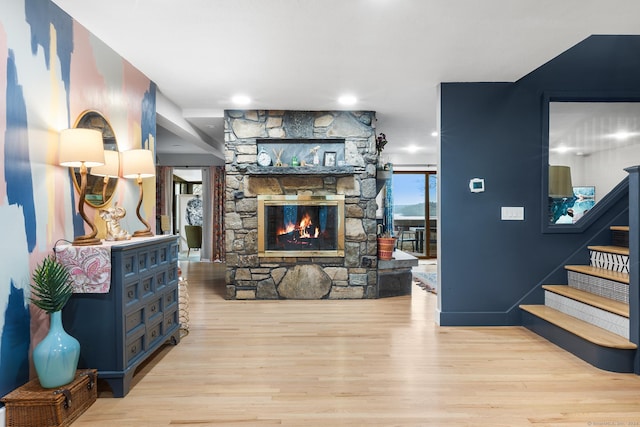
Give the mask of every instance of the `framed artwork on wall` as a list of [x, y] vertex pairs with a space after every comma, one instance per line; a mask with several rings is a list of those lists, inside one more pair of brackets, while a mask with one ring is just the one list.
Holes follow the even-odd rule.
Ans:
[[580, 218], [595, 205], [595, 186], [573, 186], [574, 195], [576, 199], [573, 208], [574, 219], [572, 220], [575, 222]]
[[324, 166], [334, 167], [336, 164], [336, 152], [333, 152], [329, 151], [324, 153]]

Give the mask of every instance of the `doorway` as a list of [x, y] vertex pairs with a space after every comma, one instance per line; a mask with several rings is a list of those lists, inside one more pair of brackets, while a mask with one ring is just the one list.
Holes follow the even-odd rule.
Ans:
[[394, 234], [397, 238], [397, 247], [419, 258], [437, 258], [437, 175], [436, 171], [424, 171], [416, 172], [394, 171], [392, 182], [393, 206], [393, 222]]
[[202, 180], [202, 168], [185, 168], [187, 169], [173, 168], [173, 209], [172, 214], [173, 218], [174, 234], [179, 236], [179, 259], [186, 261], [200, 261], [202, 254], [202, 235], [204, 212], [204, 198]]

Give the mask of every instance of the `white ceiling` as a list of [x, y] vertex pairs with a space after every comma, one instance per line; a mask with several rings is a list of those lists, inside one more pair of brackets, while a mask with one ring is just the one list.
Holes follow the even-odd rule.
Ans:
[[[640, 0], [253, 0], [52, 0], [159, 86], [158, 124], [171, 132], [158, 131], [158, 155], [192, 154], [195, 158], [208, 159], [202, 152], [221, 157], [223, 140], [223, 113], [224, 109], [369, 110], [377, 111], [377, 130], [386, 134], [389, 141], [384, 153], [393, 164], [414, 167], [437, 163], [437, 138], [430, 134], [437, 130], [437, 85], [442, 82], [515, 81], [592, 34], [640, 34]], [[337, 98], [347, 93], [358, 97], [358, 103], [350, 108], [338, 105]], [[245, 94], [254, 101], [241, 108], [230, 103], [235, 94]], [[419, 147], [418, 153], [406, 151], [409, 146]], [[202, 135], [189, 131], [191, 125]]]

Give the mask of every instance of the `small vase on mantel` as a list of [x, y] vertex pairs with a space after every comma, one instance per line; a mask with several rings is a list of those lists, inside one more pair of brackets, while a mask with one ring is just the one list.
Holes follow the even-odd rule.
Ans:
[[42, 263], [37, 266], [33, 274], [32, 295], [29, 300], [35, 305], [50, 315], [50, 325], [49, 332], [43, 340], [37, 344], [33, 352], [33, 360], [40, 383], [43, 388], [56, 388], [70, 383], [74, 380], [80, 353], [80, 343], [65, 331], [62, 324], [61, 311], [71, 296], [73, 291], [69, 272], [66, 267], [56, 259], [54, 254], [44, 259]]
[[33, 354], [33, 360], [40, 383], [43, 388], [55, 388], [72, 382], [75, 376], [80, 353], [80, 345], [78, 341], [64, 330], [61, 317], [61, 311], [57, 311], [50, 314], [50, 328], [48, 333], [44, 339], [35, 347]]

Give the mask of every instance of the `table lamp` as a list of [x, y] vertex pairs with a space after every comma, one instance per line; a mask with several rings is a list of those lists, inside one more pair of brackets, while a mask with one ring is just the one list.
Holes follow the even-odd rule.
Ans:
[[571, 176], [571, 171], [569, 166], [550, 165], [549, 168], [548, 190], [549, 204], [549, 221], [554, 224], [563, 216], [569, 214], [569, 209], [573, 207], [575, 200]]
[[102, 243], [97, 237], [97, 229], [93, 222], [89, 220], [84, 211], [87, 182], [87, 168], [103, 165], [105, 160], [102, 133], [96, 130], [79, 128], [64, 129], [60, 134], [59, 157], [59, 165], [74, 168], [79, 168], [81, 179], [78, 204], [78, 210], [85, 223], [91, 228], [91, 232], [85, 235], [75, 237], [72, 245], [77, 246], [98, 245]]
[[105, 160], [105, 164], [100, 166], [93, 167], [89, 170], [90, 175], [99, 176], [103, 177], [102, 198], [102, 204], [107, 202], [106, 192], [110, 177], [118, 177], [120, 164], [119, 155], [119, 151], [108, 150], [104, 150]]
[[153, 236], [149, 225], [142, 217], [140, 213], [140, 209], [143, 199], [143, 192], [142, 179], [155, 176], [155, 166], [151, 150], [141, 149], [133, 149], [121, 153], [122, 163], [122, 176], [125, 178], [136, 179], [139, 187], [139, 200], [136, 211], [138, 219], [146, 226], [146, 230], [138, 230], [133, 233], [133, 237], [142, 237]]

